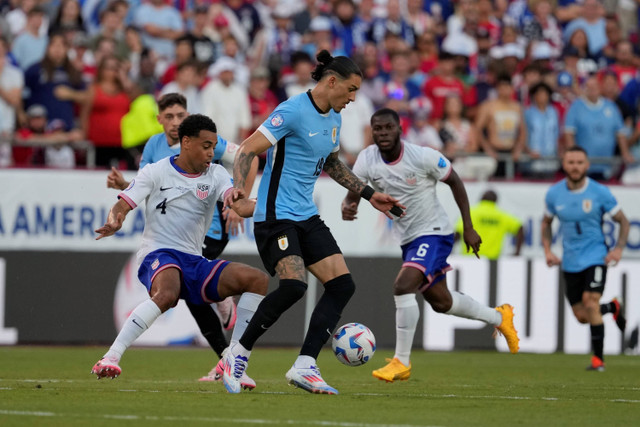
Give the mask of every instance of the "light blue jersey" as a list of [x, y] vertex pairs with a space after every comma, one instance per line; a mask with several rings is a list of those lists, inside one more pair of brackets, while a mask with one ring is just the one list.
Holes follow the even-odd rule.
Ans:
[[[155, 163], [164, 158], [175, 155], [180, 153], [180, 143], [170, 146], [167, 140], [166, 134], [164, 132], [152, 136], [145, 145], [139, 167], [141, 169], [148, 164]], [[225, 235], [222, 225], [220, 212], [217, 208], [214, 212], [212, 223], [207, 233], [207, 236], [216, 240], [222, 240]], [[226, 149], [228, 144], [227, 140], [223, 139], [218, 134], [216, 146], [214, 149], [214, 161], [220, 161]]]
[[330, 153], [339, 151], [339, 136], [342, 117], [332, 109], [328, 113], [324, 113], [314, 104], [310, 91], [291, 98], [280, 104], [258, 129], [273, 145], [267, 152], [267, 161], [259, 187], [254, 219], [257, 222], [286, 219], [296, 221], [303, 221], [319, 213], [313, 201], [313, 193], [315, 184], [323, 169], [324, 163]]
[[602, 228], [604, 213], [614, 215], [621, 209], [615, 198], [607, 187], [587, 177], [586, 185], [578, 190], [568, 190], [566, 178], [552, 186], [548, 191], [545, 198], [546, 208], [546, 215], [559, 217], [560, 223], [560, 231], [563, 242], [562, 270], [566, 272], [580, 272], [591, 266], [603, 265], [608, 250]]
[[[565, 121], [565, 132], [574, 134], [576, 145], [584, 148], [589, 157], [614, 157], [618, 134], [626, 134], [622, 116], [616, 104], [609, 100], [602, 98], [595, 104], [590, 102], [585, 99], [579, 98], [572, 103], [567, 113]], [[602, 173], [606, 176], [610, 176], [612, 171], [609, 165], [591, 162], [590, 173], [596, 172]]]
[[[164, 158], [181, 153], [180, 152], [180, 144], [178, 143], [170, 146], [167, 140], [166, 134], [164, 132], [152, 136], [147, 142], [143, 150], [142, 157], [139, 166], [140, 170], [149, 163], [155, 163]], [[224, 153], [228, 144], [226, 140], [222, 138], [218, 134], [216, 147], [214, 149], [214, 161], [219, 161]]]

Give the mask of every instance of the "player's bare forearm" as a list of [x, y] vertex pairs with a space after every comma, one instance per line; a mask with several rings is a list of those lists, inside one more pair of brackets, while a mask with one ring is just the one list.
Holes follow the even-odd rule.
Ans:
[[348, 168], [339, 159], [336, 151], [328, 156], [324, 164], [323, 170], [333, 179], [339, 184], [348, 190], [359, 195], [366, 185]]
[[252, 162], [255, 157], [255, 153], [251, 152], [247, 153], [239, 151], [235, 159], [233, 171], [234, 187], [243, 189], [246, 187], [247, 181], [248, 176], [251, 169]]
[[463, 183], [453, 168], [448, 178], [444, 181], [450, 188], [461, 214], [463, 225], [463, 229], [473, 228], [473, 226], [470, 214], [469, 200]]
[[620, 209], [612, 218], [613, 220], [619, 223], [620, 227], [616, 244], [616, 248], [624, 249], [626, 246], [630, 229], [630, 224], [624, 213]]
[[106, 223], [101, 227], [94, 231], [100, 235], [96, 239], [96, 240], [113, 235], [121, 228], [126, 216], [132, 209], [124, 200], [120, 199], [114, 205], [109, 212]]
[[542, 221], [541, 226], [541, 237], [542, 243], [545, 253], [550, 252], [551, 248], [552, 236], [551, 225], [553, 218], [545, 216]]

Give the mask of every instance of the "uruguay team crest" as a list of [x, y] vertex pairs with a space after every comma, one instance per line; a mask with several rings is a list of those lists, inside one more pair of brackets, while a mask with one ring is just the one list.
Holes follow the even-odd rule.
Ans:
[[592, 208], [592, 200], [590, 199], [586, 199], [582, 201], [582, 208], [585, 213], [587, 213], [591, 212]]
[[286, 235], [285, 235], [278, 238], [278, 245], [280, 249], [284, 251], [285, 250], [287, 249], [289, 245], [288, 243], [288, 239]]
[[199, 199], [203, 200], [207, 198], [209, 194], [210, 184], [198, 183], [197, 185], [196, 194]]
[[337, 140], [337, 127], [333, 127], [331, 136], [333, 145], [334, 144], [336, 144]]

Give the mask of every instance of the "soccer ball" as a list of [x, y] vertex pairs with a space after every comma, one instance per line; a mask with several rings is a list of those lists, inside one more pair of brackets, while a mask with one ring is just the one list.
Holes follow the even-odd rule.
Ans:
[[362, 365], [371, 359], [376, 349], [376, 344], [374, 335], [367, 327], [359, 323], [349, 323], [342, 326], [334, 333], [332, 341], [332, 349], [337, 359], [342, 363], [348, 366], [357, 366]]

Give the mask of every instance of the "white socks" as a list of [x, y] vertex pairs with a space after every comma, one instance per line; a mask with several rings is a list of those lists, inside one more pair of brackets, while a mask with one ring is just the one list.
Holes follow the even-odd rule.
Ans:
[[500, 313], [493, 308], [481, 304], [469, 296], [452, 290], [450, 292], [452, 299], [452, 307], [445, 313], [447, 314], [465, 318], [484, 321], [484, 322], [498, 327], [502, 321], [502, 317]]
[[245, 331], [259, 304], [264, 298], [265, 296], [249, 292], [244, 292], [241, 296], [237, 304], [236, 311], [237, 309], [237, 317], [235, 326], [233, 330], [230, 342], [230, 346], [236, 344], [242, 336]]
[[309, 368], [312, 366], [317, 366], [316, 361], [313, 357], [304, 355], [299, 355], [293, 365], [296, 368]]
[[410, 355], [414, 336], [419, 319], [420, 314], [418, 305], [415, 294], [398, 295], [394, 296], [396, 308], [396, 338], [395, 357], [399, 359], [405, 366], [409, 366], [410, 362]]
[[119, 361], [125, 351], [142, 333], [148, 329], [161, 314], [159, 307], [150, 298], [137, 306], [127, 319], [111, 347], [104, 357]]

